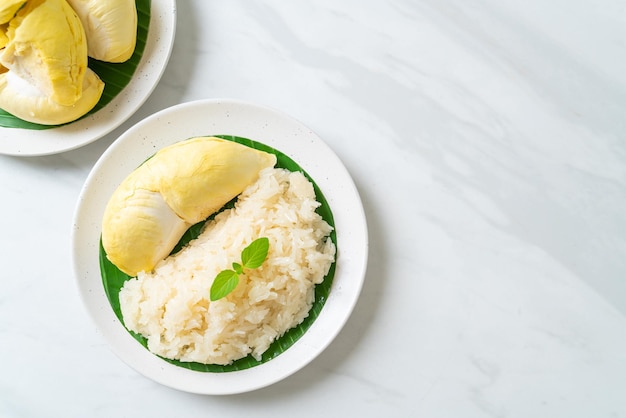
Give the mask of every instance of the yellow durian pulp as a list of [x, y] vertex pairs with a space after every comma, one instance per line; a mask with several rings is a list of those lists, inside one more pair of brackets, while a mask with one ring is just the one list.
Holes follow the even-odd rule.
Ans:
[[137, 13], [135, 0], [68, 0], [68, 2], [76, 12], [81, 20], [87, 36], [88, 50], [89, 56], [98, 60], [117, 63], [126, 61], [131, 57], [135, 49], [137, 32]]
[[7, 33], [8, 25], [6, 24], [0, 24], [0, 50], [5, 47], [8, 42], [8, 38]]
[[157, 263], [167, 257], [187, 229], [192, 225], [207, 218], [257, 180], [260, 170], [274, 166], [277, 156], [233, 142], [212, 137], [199, 137], [176, 143], [164, 148], [130, 174], [113, 193], [105, 209], [102, 226], [102, 244], [110, 261], [127, 274], [134, 276], [141, 271], [151, 271]]
[[104, 88], [104, 84], [92, 70], [88, 69], [83, 81], [82, 94], [78, 101], [71, 105], [65, 106], [57, 103], [26, 81], [20, 78], [11, 71], [3, 73], [0, 69], [0, 107], [9, 113], [25, 121], [47, 125], [57, 125], [74, 121], [87, 113], [98, 103]]
[[[0, 53], [1, 55], [2, 50], [6, 45], [8, 42], [8, 38], [6, 34], [8, 28], [8, 24], [0, 24]], [[0, 74], [5, 72], [9, 70], [0, 63]]]
[[152, 173], [148, 182], [144, 183], [146, 187], [160, 192], [170, 207], [183, 219], [191, 224], [201, 221], [219, 209], [226, 203], [243, 191], [245, 187], [255, 181], [261, 169], [275, 164], [276, 158], [273, 154], [265, 153], [231, 141], [215, 138], [199, 137], [180, 142], [170, 146], [145, 163], [144, 169]]
[[65, 0], [29, 0], [10, 21], [7, 32], [8, 41], [0, 56], [0, 63], [60, 105], [67, 106], [73, 105], [81, 98], [84, 79], [88, 64], [86, 36], [82, 24], [74, 11]]
[[15, 15], [20, 8], [27, 0], [3, 0], [0, 4], [0, 25], [4, 24], [10, 21]]
[[104, 218], [102, 234], [102, 242], [108, 258], [114, 264], [122, 271], [134, 277], [140, 271], [150, 271], [161, 260], [167, 257], [176, 244], [191, 225], [178, 217], [164, 201], [159, 193], [140, 188], [136, 190], [128, 187], [129, 183], [125, 183], [113, 197], [109, 203]]

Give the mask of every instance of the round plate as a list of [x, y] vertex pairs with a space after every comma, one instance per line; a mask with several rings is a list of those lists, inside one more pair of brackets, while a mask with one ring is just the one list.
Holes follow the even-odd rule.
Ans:
[[0, 154], [20, 156], [35, 156], [55, 154], [78, 148], [99, 139], [126, 121], [148, 98], [156, 86], [162, 75], [170, 56], [174, 40], [176, 21], [176, 0], [151, 0], [150, 24], [144, 52], [137, 68], [129, 84], [106, 106], [93, 114], [72, 123], [54, 128], [35, 130], [15, 128], [0, 128]]
[[[123, 361], [142, 374], [164, 385], [188, 392], [216, 395], [240, 393], [262, 388], [283, 379], [305, 366], [327, 347], [343, 327], [353, 309], [361, 290], [366, 270], [368, 247], [367, 226], [361, 201], [356, 188], [348, 172], [336, 155], [318, 136], [301, 123], [278, 111], [252, 104], [229, 100], [207, 100], [182, 104], [163, 110], [135, 125], [112, 144], [97, 162], [87, 179], [78, 200], [72, 234], [73, 263], [79, 292], [86, 308], [98, 328], [113, 350]], [[338, 245], [338, 251], [335, 275], [328, 299], [315, 322], [297, 342], [283, 353], [266, 363], [244, 370], [221, 373], [197, 372], [171, 364], [149, 352], [131, 336], [117, 318], [109, 303], [103, 287], [98, 260], [102, 217], [109, 197], [127, 175], [158, 150], [173, 143], [193, 136], [232, 135], [251, 139], [277, 149], [292, 158], [312, 177], [320, 188], [333, 212]]]

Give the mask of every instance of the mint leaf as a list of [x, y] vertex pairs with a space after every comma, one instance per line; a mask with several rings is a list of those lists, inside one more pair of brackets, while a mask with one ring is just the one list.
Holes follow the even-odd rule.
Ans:
[[260, 267], [265, 260], [268, 254], [269, 248], [269, 240], [266, 236], [255, 240], [243, 250], [241, 256], [243, 267], [253, 269]]
[[231, 270], [222, 270], [216, 277], [211, 287], [210, 292], [210, 300], [215, 301], [220, 299], [224, 297], [234, 290], [237, 285], [239, 281], [238, 275], [235, 271]]
[[233, 261], [232, 266], [234, 271], [238, 274], [243, 274], [243, 267], [241, 264], [234, 262]]
[[232, 262], [233, 270], [223, 270], [217, 275], [212, 284], [210, 291], [210, 300], [215, 301], [225, 297], [235, 289], [239, 282], [239, 275], [243, 274], [243, 268], [254, 269], [260, 267], [267, 257], [269, 249], [269, 238], [263, 237], [254, 241], [243, 250], [241, 255], [242, 263]]

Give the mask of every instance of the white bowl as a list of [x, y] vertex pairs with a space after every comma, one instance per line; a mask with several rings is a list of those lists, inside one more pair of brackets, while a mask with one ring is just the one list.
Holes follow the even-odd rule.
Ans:
[[[72, 234], [73, 263], [78, 287], [86, 309], [98, 328], [113, 350], [123, 361], [147, 377], [167, 386], [189, 392], [205, 394], [231, 394], [249, 391], [264, 387], [285, 378], [305, 366], [325, 349], [342, 329], [353, 309], [361, 290], [366, 270], [368, 247], [367, 226], [360, 197], [350, 175], [339, 159], [321, 139], [303, 124], [278, 111], [252, 104], [229, 100], [208, 100], [182, 104], [163, 110], [135, 125], [111, 145], [98, 161], [89, 175], [78, 199]], [[297, 163], [312, 177], [323, 193], [333, 213], [337, 239], [338, 250], [335, 274], [328, 298], [320, 314], [303, 336], [284, 352], [268, 362], [245, 370], [217, 373], [193, 371], [170, 363], [151, 353], [133, 338], [118, 319], [109, 303], [102, 282], [99, 265], [99, 244], [102, 217], [106, 203], [115, 189], [127, 175], [156, 151], [175, 142], [192, 137], [210, 135], [234, 135], [263, 143], [284, 153]]]
[[19, 156], [37, 156], [61, 153], [84, 146], [99, 139], [119, 126], [135, 113], [151, 94], [161, 78], [169, 59], [175, 38], [176, 16], [176, 0], [151, 0], [150, 21], [146, 43], [141, 59], [128, 85], [103, 108], [94, 113], [75, 122], [57, 127], [40, 130], [13, 128], [0, 128], [0, 154]]

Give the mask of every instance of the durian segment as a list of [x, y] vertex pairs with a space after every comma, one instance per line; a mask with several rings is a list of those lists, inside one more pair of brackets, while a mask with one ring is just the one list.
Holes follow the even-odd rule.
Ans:
[[76, 12], [81, 20], [87, 36], [88, 52], [89, 56], [98, 60], [117, 63], [126, 61], [131, 57], [135, 49], [137, 32], [137, 13], [135, 0], [68, 0], [68, 2]]
[[23, 120], [46, 125], [57, 125], [74, 121], [90, 111], [98, 103], [104, 88], [104, 84], [92, 70], [88, 69], [83, 81], [82, 95], [76, 103], [68, 106], [60, 105], [23, 79], [18, 76], [12, 71], [4, 72], [0, 71], [0, 107], [9, 113]]
[[160, 193], [134, 187], [134, 183], [132, 179], [123, 183], [109, 201], [103, 221], [102, 241], [108, 257], [119, 269], [129, 275], [134, 276], [140, 271], [150, 271], [161, 260], [167, 257], [184, 233], [191, 226], [176, 215], [163, 199]]
[[20, 8], [27, 0], [2, 0], [2, 3], [0, 3], [0, 25], [9, 22], [15, 15]]
[[102, 227], [102, 244], [110, 261], [127, 274], [134, 276], [140, 271], [151, 271], [157, 263], [170, 253], [188, 227], [207, 218], [240, 193], [257, 179], [260, 171], [276, 164], [276, 156], [234, 142], [211, 137], [199, 137], [180, 142], [163, 148], [129, 175], [114, 192], [105, 209]]
[[7, 32], [8, 42], [0, 56], [0, 63], [60, 105], [71, 106], [81, 98], [83, 82], [88, 64], [86, 37], [80, 20], [66, 0], [29, 0], [17, 13], [9, 23]]
[[198, 137], [177, 143], [163, 149], [145, 163], [143, 169], [150, 173], [146, 186], [152, 190], [158, 190], [172, 209], [182, 218], [192, 224], [205, 219], [243, 191], [245, 187], [255, 181], [261, 169], [273, 166], [276, 162], [275, 155], [257, 150], [234, 142], [217, 138]]

